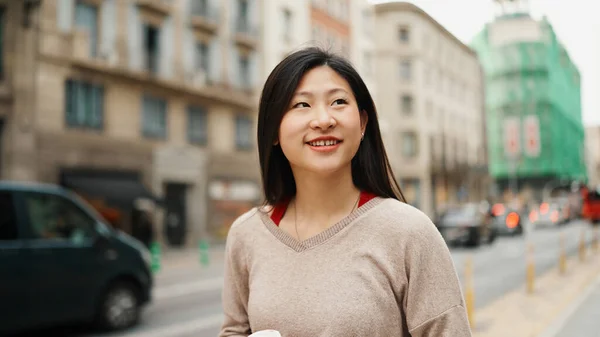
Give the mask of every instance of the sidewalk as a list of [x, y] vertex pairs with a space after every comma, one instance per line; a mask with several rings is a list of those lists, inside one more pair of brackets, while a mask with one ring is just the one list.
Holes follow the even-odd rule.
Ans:
[[[473, 337], [503, 337], [507, 336], [522, 337], [556, 337], [556, 325], [567, 312], [569, 307], [588, 290], [592, 287], [600, 276], [600, 253], [589, 251], [584, 262], [579, 261], [577, 256], [570, 258], [567, 263], [567, 275], [560, 275], [557, 268], [553, 268], [548, 272], [535, 280], [535, 294], [527, 294], [525, 286], [505, 295], [481, 310], [476, 310], [474, 318], [475, 325], [473, 332]], [[576, 333], [568, 333], [561, 336], [578, 337], [588, 337], [588, 335]], [[525, 268], [521, 265], [515, 267]], [[600, 321], [596, 317], [594, 321]]]
[[[166, 272], [192, 268], [202, 268], [199, 248], [187, 248], [175, 249], [172, 248], [164, 251], [161, 257], [161, 272], [168, 273]], [[224, 256], [225, 244], [219, 244], [217, 245], [212, 245], [209, 249], [209, 259], [210, 265], [222, 265], [224, 261]]]
[[203, 279], [213, 279], [216, 277], [222, 277], [224, 265], [224, 255], [225, 245], [214, 245], [209, 248], [208, 253], [208, 263], [204, 265], [199, 248], [193, 248], [171, 249], [164, 251], [160, 258], [160, 269], [154, 274], [157, 281], [157, 285], [164, 285], [173, 284], [177, 282], [185, 282], [193, 280], [199, 281]]
[[600, 277], [599, 277], [592, 288], [582, 296], [580, 300], [575, 303], [572, 311], [566, 314], [564, 318], [565, 320], [560, 328], [558, 333], [547, 336], [550, 337], [571, 337], [575, 336], [580, 337], [596, 337], [600, 336]]

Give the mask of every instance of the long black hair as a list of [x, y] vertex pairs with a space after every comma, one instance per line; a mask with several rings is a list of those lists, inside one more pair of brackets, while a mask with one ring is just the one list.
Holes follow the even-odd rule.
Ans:
[[361, 190], [386, 198], [392, 198], [405, 202], [405, 199], [393, 174], [384, 146], [379, 127], [375, 105], [366, 85], [352, 65], [344, 58], [316, 47], [309, 47], [290, 54], [277, 65], [267, 79], [262, 92], [259, 107], [257, 138], [264, 196], [266, 205], [275, 205], [290, 199], [296, 194], [296, 186], [291, 167], [280, 146], [277, 144], [280, 124], [300, 81], [306, 72], [320, 66], [328, 66], [346, 80], [350, 86], [356, 99], [359, 111], [367, 114], [368, 120], [363, 140], [351, 163], [353, 184]]

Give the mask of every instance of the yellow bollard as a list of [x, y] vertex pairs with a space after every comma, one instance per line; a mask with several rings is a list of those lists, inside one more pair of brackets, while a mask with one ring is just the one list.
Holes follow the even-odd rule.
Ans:
[[535, 280], [535, 264], [533, 252], [534, 248], [533, 249], [533, 244], [529, 244], [528, 247], [527, 262], [526, 273], [526, 277], [527, 293], [532, 294], [533, 294], [534, 290]]
[[586, 246], [585, 243], [585, 231], [586, 230], [582, 229], [581, 234], [579, 246], [579, 258], [581, 262], [585, 261]]
[[465, 289], [465, 299], [468, 318], [472, 331], [475, 327], [474, 311], [475, 303], [473, 275], [473, 261], [472, 256], [469, 255], [466, 260], [465, 275], [465, 280], [466, 284]]
[[560, 246], [559, 267], [559, 271], [561, 275], [565, 275], [566, 274], [567, 262], [566, 256], [565, 241], [565, 237], [564, 233], [561, 233], [560, 238]]

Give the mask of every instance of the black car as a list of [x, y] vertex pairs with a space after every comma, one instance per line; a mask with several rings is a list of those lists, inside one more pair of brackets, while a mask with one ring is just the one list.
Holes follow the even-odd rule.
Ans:
[[120, 329], [134, 325], [138, 320], [141, 306], [150, 301], [153, 281], [150, 266], [150, 253], [141, 243], [129, 236], [108, 226], [100, 215], [83, 200], [63, 188], [50, 185], [0, 182], [0, 335], [64, 324], [96, 322], [109, 329]]
[[447, 210], [441, 215], [437, 222], [437, 226], [447, 243], [451, 245], [457, 245], [466, 244], [470, 246], [477, 246], [484, 242], [491, 243], [495, 240], [497, 233], [493, 225], [491, 217], [488, 212], [476, 204], [468, 204], [466, 205], [454, 207]]

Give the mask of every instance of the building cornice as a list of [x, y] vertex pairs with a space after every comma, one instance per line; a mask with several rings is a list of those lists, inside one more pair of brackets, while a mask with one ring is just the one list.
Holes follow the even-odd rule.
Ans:
[[470, 54], [476, 56], [476, 52], [450, 32], [443, 26], [439, 22], [432, 18], [429, 14], [419, 7], [411, 3], [407, 2], [396, 2], [392, 2], [382, 3], [375, 5], [375, 11], [376, 15], [378, 15], [396, 12], [411, 12], [416, 14], [420, 16], [431, 23], [440, 31], [452, 40], [457, 44], [465, 51]]

